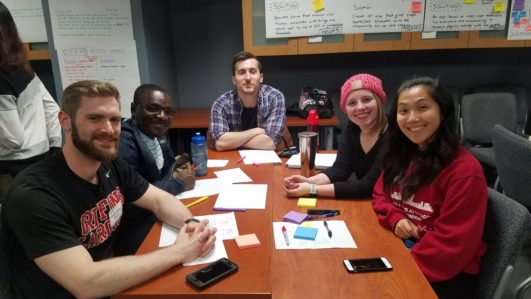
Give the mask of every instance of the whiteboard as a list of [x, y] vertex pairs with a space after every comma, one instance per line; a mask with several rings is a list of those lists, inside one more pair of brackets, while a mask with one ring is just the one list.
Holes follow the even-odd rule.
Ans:
[[509, 26], [508, 31], [508, 40], [522, 40], [531, 39], [531, 26], [530, 22], [531, 6], [531, 0], [513, 0], [510, 12]]
[[26, 43], [39, 42], [47, 42], [47, 39], [42, 6], [41, 0], [2, 0], [5, 6], [7, 7], [11, 14], [17, 27], [17, 30], [22, 41]]
[[424, 15], [424, 0], [334, 0], [324, 1], [324, 8], [316, 12], [311, 1], [307, 0], [265, 0], [266, 38], [273, 38], [341, 34], [366, 33], [399, 32], [422, 31]]
[[[483, 30], [503, 30], [505, 27], [507, 12], [507, 0], [479, 0], [469, 1], [471, 4], [465, 4], [466, 0], [426, 0], [426, 10], [424, 26], [424, 31], [460, 31]], [[494, 5], [501, 5], [505, 8], [500, 12], [495, 12]]]

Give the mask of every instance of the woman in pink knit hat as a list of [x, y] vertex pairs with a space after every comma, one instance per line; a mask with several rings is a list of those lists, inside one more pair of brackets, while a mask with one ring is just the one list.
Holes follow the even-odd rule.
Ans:
[[340, 107], [350, 120], [342, 131], [339, 141], [336, 161], [331, 167], [316, 175], [308, 178], [298, 175], [289, 176], [284, 179], [284, 186], [288, 196], [298, 197], [311, 195], [322, 197], [349, 198], [369, 198], [372, 194], [374, 185], [381, 171], [381, 150], [386, 134], [387, 118], [384, 112], [384, 107], [386, 96], [380, 79], [370, 74], [357, 74], [346, 80], [341, 89]]

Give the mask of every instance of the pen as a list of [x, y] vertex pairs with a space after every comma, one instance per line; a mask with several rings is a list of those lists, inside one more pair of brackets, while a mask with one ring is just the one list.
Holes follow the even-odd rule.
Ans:
[[204, 164], [202, 163], [198, 164], [197, 166], [193, 165], [192, 166], [192, 171], [195, 171], [196, 168], [199, 168]]
[[202, 197], [186, 205], [187, 208], [197, 204], [204, 201], [208, 199], [208, 196], [203, 196], [205, 197]]
[[282, 232], [287, 246], [289, 246], [289, 239], [287, 234], [287, 230], [286, 230], [285, 226], [282, 226]]
[[260, 163], [256, 162], [253, 162], [252, 165], [258, 167], [260, 167]]
[[320, 214], [316, 215], [307, 216], [307, 220], [312, 220], [320, 218], [324, 218], [336, 216], [339, 214], [335, 212], [331, 212], [333, 213]]
[[245, 155], [241, 157], [241, 158], [237, 160], [236, 164], [238, 164], [242, 162], [246, 157]]
[[247, 210], [244, 208], [230, 208], [218, 207], [214, 207], [214, 210], [219, 211], [241, 211], [243, 212]]
[[340, 215], [340, 210], [338, 209], [307, 209], [307, 214], [312, 215], [319, 215], [331, 213], [335, 213], [338, 215]]
[[329, 228], [327, 223], [325, 219], [324, 224], [324, 225], [328, 233], [329, 238], [333, 237], [332, 236], [332, 232]]

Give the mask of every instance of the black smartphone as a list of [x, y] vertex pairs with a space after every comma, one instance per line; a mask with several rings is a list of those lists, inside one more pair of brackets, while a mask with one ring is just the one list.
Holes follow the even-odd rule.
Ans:
[[386, 258], [382, 257], [378, 257], [376, 258], [352, 259], [344, 260], [343, 262], [348, 272], [353, 273], [369, 272], [376, 271], [387, 271], [392, 270], [392, 266]]
[[186, 280], [197, 288], [201, 289], [206, 287], [237, 271], [239, 266], [226, 258], [222, 258], [194, 272], [187, 275]]

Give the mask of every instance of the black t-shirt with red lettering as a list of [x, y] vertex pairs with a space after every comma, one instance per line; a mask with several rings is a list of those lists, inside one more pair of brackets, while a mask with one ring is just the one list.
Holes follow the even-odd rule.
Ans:
[[146, 192], [149, 184], [123, 161], [117, 160], [101, 165], [98, 171], [98, 185], [92, 184], [82, 179], [69, 169], [61, 150], [50, 157], [33, 165], [19, 174], [13, 182], [2, 207], [2, 228], [5, 239], [5, 248], [8, 254], [13, 280], [13, 285], [18, 298], [71, 298], [71, 294], [42, 271], [34, 262], [35, 258], [58, 251], [80, 245], [85, 246], [95, 262], [113, 256], [112, 246], [121, 217], [123, 203], [128, 204], [136, 200]]

